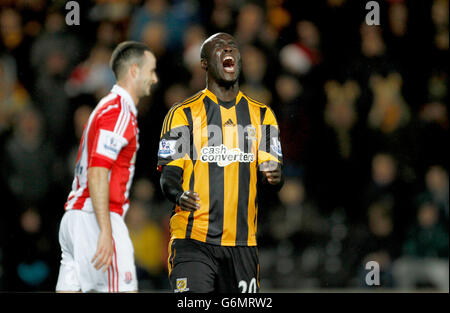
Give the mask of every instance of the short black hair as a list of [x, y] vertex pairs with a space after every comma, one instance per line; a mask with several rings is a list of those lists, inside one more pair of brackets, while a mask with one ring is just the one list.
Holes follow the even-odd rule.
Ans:
[[117, 80], [120, 78], [121, 74], [125, 68], [126, 62], [134, 58], [137, 58], [139, 63], [145, 51], [152, 52], [148, 46], [142, 43], [134, 41], [126, 41], [119, 44], [114, 50], [111, 56], [110, 62], [110, 66], [113, 71], [115, 75]]

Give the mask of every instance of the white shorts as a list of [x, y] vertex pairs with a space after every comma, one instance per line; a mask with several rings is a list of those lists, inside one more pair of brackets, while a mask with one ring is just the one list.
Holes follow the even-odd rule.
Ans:
[[137, 291], [137, 283], [136, 270], [134, 260], [134, 250], [124, 219], [118, 214], [110, 212], [114, 246], [113, 262], [106, 272], [101, 269], [97, 271], [91, 261], [97, 249], [97, 243], [100, 231], [96, 218], [95, 213], [78, 210], [69, 210], [64, 213], [59, 230], [59, 241], [62, 251], [62, 257], [56, 291], [109, 292], [118, 292]]

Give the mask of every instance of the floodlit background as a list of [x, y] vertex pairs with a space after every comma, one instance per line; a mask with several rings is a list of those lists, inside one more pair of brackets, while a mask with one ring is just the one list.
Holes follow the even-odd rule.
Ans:
[[[447, 51], [449, 43], [448, 28], [448, 0], [418, 1], [380, 0], [380, 26], [366, 26], [366, 1], [333, 0], [311, 1], [288, 1], [186, 0], [80, 1], [80, 25], [66, 26], [66, 0], [0, 0], [0, 291], [54, 291], [61, 257], [57, 234], [64, 204], [71, 187], [75, 157], [84, 123], [100, 98], [107, 94], [115, 81], [108, 64], [112, 50], [122, 40], [139, 40], [149, 45], [157, 57], [159, 81], [151, 96], [142, 100], [139, 106], [140, 147], [131, 198], [132, 203], [126, 221], [134, 244], [140, 291], [169, 291], [167, 272], [168, 221], [172, 206], [161, 194], [156, 163], [159, 135], [163, 119], [171, 105], [192, 95], [205, 87], [205, 75], [199, 64], [199, 48], [204, 39], [222, 30], [234, 35], [240, 44], [243, 58], [242, 88], [248, 95], [272, 107], [280, 124], [286, 182], [279, 194], [261, 194], [258, 229], [261, 270], [261, 291], [340, 291], [419, 290], [448, 291], [449, 285], [449, 197], [448, 174], [449, 146]], [[367, 286], [365, 264], [375, 260], [381, 268], [380, 286]]]

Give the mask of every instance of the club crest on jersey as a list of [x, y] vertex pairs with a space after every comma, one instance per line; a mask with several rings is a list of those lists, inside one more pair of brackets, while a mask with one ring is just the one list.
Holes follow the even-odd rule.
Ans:
[[281, 144], [278, 138], [274, 137], [270, 139], [272, 142], [270, 146], [273, 152], [274, 151], [280, 158], [282, 155]]
[[173, 291], [176, 293], [189, 291], [189, 288], [187, 288], [187, 278], [177, 278], [176, 283], [176, 289]]
[[167, 158], [175, 154], [175, 149], [176, 141], [174, 140], [170, 140], [162, 139], [159, 144], [159, 147], [158, 156], [163, 158]]
[[255, 157], [253, 153], [247, 153], [243, 152], [238, 148], [228, 149], [223, 143], [219, 146], [206, 146], [201, 149], [201, 153], [200, 160], [207, 163], [217, 163], [217, 166], [224, 167], [234, 162], [242, 162], [247, 163], [255, 161]]
[[250, 125], [246, 127], [247, 137], [248, 140], [252, 140], [256, 141], [257, 139], [257, 135], [256, 128]]

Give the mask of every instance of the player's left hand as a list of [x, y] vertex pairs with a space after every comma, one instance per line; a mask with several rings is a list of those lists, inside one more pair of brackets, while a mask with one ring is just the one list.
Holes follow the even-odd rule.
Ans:
[[96, 270], [101, 270], [102, 268], [105, 273], [111, 264], [114, 251], [113, 242], [111, 233], [105, 232], [100, 232], [97, 246], [97, 250], [94, 256], [90, 262], [93, 263]]

